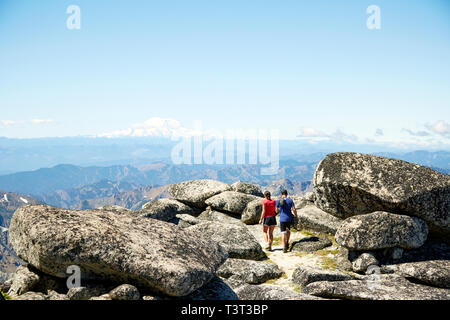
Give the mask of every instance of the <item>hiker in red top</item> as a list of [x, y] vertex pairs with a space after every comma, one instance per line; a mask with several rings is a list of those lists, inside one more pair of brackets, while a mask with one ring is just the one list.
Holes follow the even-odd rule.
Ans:
[[264, 249], [271, 251], [272, 250], [271, 246], [273, 241], [273, 231], [277, 223], [275, 216], [275, 211], [276, 201], [271, 200], [271, 195], [269, 191], [266, 191], [264, 194], [265, 199], [262, 202], [262, 212], [259, 224], [263, 224], [263, 228], [264, 238], [268, 246]]

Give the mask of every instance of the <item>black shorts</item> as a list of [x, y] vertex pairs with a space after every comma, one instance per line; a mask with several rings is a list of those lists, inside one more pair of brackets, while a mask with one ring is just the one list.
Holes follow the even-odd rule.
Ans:
[[276, 218], [274, 217], [267, 217], [263, 219], [263, 225], [266, 226], [275, 226], [277, 225]]
[[290, 231], [291, 223], [292, 222], [280, 222], [280, 229], [281, 233], [287, 232], [285, 231], [288, 230]]

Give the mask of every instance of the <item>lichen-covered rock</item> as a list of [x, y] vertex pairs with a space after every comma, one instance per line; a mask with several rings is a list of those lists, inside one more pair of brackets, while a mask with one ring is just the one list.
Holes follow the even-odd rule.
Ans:
[[379, 211], [372, 213], [351, 217], [344, 220], [340, 225], [335, 235], [335, 239], [338, 244], [352, 250], [372, 250], [396, 247], [407, 249], [417, 248], [423, 245], [427, 238], [428, 234], [428, 228], [426, 223], [419, 218]]
[[19, 266], [16, 270], [14, 274], [12, 279], [12, 283], [7, 295], [14, 296], [22, 295], [29, 291], [33, 290], [39, 281], [39, 276], [35, 273], [29, 270], [28, 266]]
[[195, 217], [188, 214], [177, 214], [175, 218], [170, 221], [171, 222], [182, 228], [186, 228], [197, 224], [203, 222], [203, 220], [201, 220]]
[[334, 234], [342, 221], [342, 220], [318, 208], [312, 203], [308, 202], [304, 207], [298, 209], [298, 222], [295, 228], [299, 230], [305, 229], [317, 231], [323, 233]]
[[248, 203], [254, 200], [262, 201], [263, 199], [255, 196], [237, 192], [233, 191], [225, 191], [210, 198], [205, 201], [206, 204], [212, 208], [212, 209], [231, 213], [236, 214], [242, 214], [246, 207]]
[[233, 277], [233, 279], [239, 280], [245, 283], [252, 284], [258, 284], [266, 282], [268, 280], [278, 278], [284, 273], [279, 269], [277, 265], [270, 263], [262, 261], [253, 261], [249, 260], [237, 259], [230, 258], [218, 269], [217, 274], [222, 277], [227, 278]]
[[165, 199], [158, 199], [147, 203], [143, 206], [141, 210], [137, 211], [136, 214], [142, 217], [156, 219], [167, 222], [175, 218], [177, 214], [189, 214], [191, 215], [198, 214], [198, 210], [196, 210], [177, 200], [164, 198]]
[[352, 268], [354, 272], [363, 273], [365, 273], [369, 266], [374, 265], [378, 266], [379, 262], [373, 253], [367, 252], [363, 252], [359, 257], [354, 260], [352, 264]]
[[351, 280], [354, 278], [348, 274], [341, 272], [315, 268], [313, 268], [306, 266], [300, 266], [295, 269], [292, 276], [292, 281], [302, 286], [302, 287], [314, 282], [321, 281], [340, 281]]
[[245, 224], [249, 225], [258, 224], [261, 217], [262, 211], [262, 199], [256, 199], [248, 203], [241, 216], [241, 221]]
[[378, 211], [383, 211], [419, 217], [427, 222], [432, 232], [450, 235], [450, 176], [419, 165], [398, 160], [364, 154], [340, 152], [327, 155], [319, 164], [314, 175], [314, 184], [315, 204], [324, 211], [341, 218]]
[[71, 300], [88, 300], [93, 297], [95, 297], [101, 295], [105, 293], [105, 289], [96, 287], [91, 288], [85, 287], [72, 287], [74, 288], [70, 288], [67, 294], [67, 297]]
[[391, 265], [387, 265], [382, 268], [383, 272], [394, 272], [400, 275], [408, 278], [412, 278], [424, 283], [437, 287], [446, 288], [450, 289], [450, 260], [432, 260], [430, 261], [423, 261], [403, 263]]
[[113, 211], [117, 213], [128, 214], [130, 214], [132, 211], [126, 208], [120, 206], [114, 205], [107, 205], [100, 207], [96, 210]]
[[47, 300], [59, 300], [57, 301], [66, 300], [70, 300], [67, 295], [59, 293], [53, 290], [48, 290], [47, 293]]
[[205, 285], [189, 295], [182, 298], [188, 300], [239, 300], [237, 295], [230, 286], [226, 283], [219, 277], [215, 277], [209, 282]]
[[93, 297], [92, 297], [88, 300], [113, 300], [109, 294], [102, 294], [104, 295]]
[[387, 278], [380, 276], [380, 281], [374, 280], [354, 280], [334, 282], [326, 281], [314, 282], [303, 288], [302, 292], [308, 294], [325, 298], [333, 298], [353, 300], [450, 300], [450, 290], [430, 287], [412, 283], [404, 279], [398, 277], [394, 278]]
[[14, 297], [14, 300], [48, 300], [48, 296], [43, 293], [39, 292], [34, 292], [30, 291], [16, 297]]
[[186, 204], [194, 206], [203, 209], [207, 207], [204, 201], [213, 196], [231, 189], [231, 186], [225, 183], [219, 181], [207, 179], [202, 179], [196, 180], [187, 181], [171, 185], [168, 189], [169, 194], [174, 198]]
[[246, 284], [235, 289], [235, 291], [238, 296], [240, 300], [320, 300], [320, 298], [313, 296], [301, 293], [291, 290], [275, 285], [258, 285]]
[[115, 288], [109, 292], [109, 296], [110, 296], [112, 300], [139, 300], [140, 298], [140, 294], [137, 288], [134, 286], [128, 284], [124, 284]]
[[262, 191], [260, 187], [254, 184], [239, 181], [234, 183], [231, 186], [232, 190], [238, 192], [253, 195], [258, 197], [262, 197], [264, 196]]
[[207, 222], [198, 224], [185, 229], [190, 232], [192, 236], [199, 238], [202, 237], [208, 239], [211, 244], [215, 242], [219, 244], [228, 254], [229, 258], [237, 258], [254, 260], [258, 260], [265, 257], [265, 253], [262, 249], [260, 244], [244, 225], [231, 224], [227, 224], [215, 222]]
[[43, 205], [23, 206], [16, 211], [12, 219], [10, 230], [11, 243], [19, 256], [37, 269], [59, 278], [67, 278], [66, 270], [68, 266], [77, 265], [81, 270], [82, 281], [91, 279], [127, 283], [150, 288], [168, 295], [179, 296], [187, 295], [205, 284], [212, 279], [217, 269], [227, 258], [226, 252], [217, 244], [200, 237], [196, 234], [189, 233], [173, 224], [156, 220], [98, 210], [88, 211], [76, 211], [59, 209]]
[[332, 245], [332, 241], [330, 239], [323, 237], [307, 237], [293, 242], [292, 245], [292, 251], [306, 252], [313, 252], [328, 247]]
[[217, 222], [242, 225], [242, 223], [238, 216], [221, 212], [219, 211], [214, 210], [209, 207], [207, 207], [207, 209], [198, 216], [197, 217], [198, 220]]

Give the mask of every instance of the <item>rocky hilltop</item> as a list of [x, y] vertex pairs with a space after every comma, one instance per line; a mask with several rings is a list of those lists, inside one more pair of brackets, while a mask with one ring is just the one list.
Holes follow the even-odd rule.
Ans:
[[[279, 227], [275, 229], [273, 251], [266, 251], [259, 221], [261, 213], [262, 189], [256, 185], [240, 181], [233, 184], [207, 179], [187, 181], [171, 185], [168, 190], [170, 197], [149, 202], [137, 211], [115, 206], [107, 206], [94, 210], [75, 211], [40, 205], [30, 205], [19, 208], [13, 216], [9, 231], [9, 240], [17, 254], [25, 263], [17, 269], [12, 278], [0, 285], [13, 299], [58, 300], [108, 300], [203, 299], [250, 300], [254, 299], [303, 300], [331, 299], [406, 300], [450, 300], [450, 248], [449, 241], [450, 176], [407, 162], [355, 153], [337, 153], [325, 156], [315, 172], [313, 191], [301, 197], [293, 197], [299, 216], [293, 227], [290, 252], [282, 253]], [[68, 285], [73, 268], [80, 270], [80, 284]]]

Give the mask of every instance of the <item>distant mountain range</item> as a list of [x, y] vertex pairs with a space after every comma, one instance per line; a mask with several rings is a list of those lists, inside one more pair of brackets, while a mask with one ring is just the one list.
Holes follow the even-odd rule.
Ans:
[[[312, 189], [311, 181], [316, 167], [325, 154], [315, 153], [294, 158], [287, 157], [280, 161], [280, 168], [278, 174], [269, 176], [260, 175], [261, 166], [255, 165], [175, 165], [161, 161], [139, 165], [90, 166], [86, 167], [64, 164], [49, 168], [44, 168], [33, 171], [21, 172], [0, 176], [0, 189], [28, 196], [21, 196], [29, 201], [38, 201], [62, 208], [79, 209], [88, 209], [95, 208], [105, 205], [118, 205], [131, 209], [138, 209], [147, 201], [167, 196], [167, 185], [191, 179], [216, 179], [230, 184], [240, 180], [258, 184], [275, 195], [279, 194], [282, 189], [286, 189], [292, 194], [299, 194]], [[450, 162], [450, 152], [441, 151], [437, 152], [416, 151], [403, 154], [381, 153], [377, 154], [388, 157], [396, 158], [429, 166], [438, 171], [449, 174]], [[10, 199], [21, 199], [16, 197], [12, 195]], [[7, 220], [0, 225], [7, 225]], [[12, 209], [18, 206], [12, 205]]]

